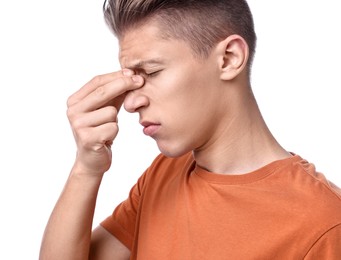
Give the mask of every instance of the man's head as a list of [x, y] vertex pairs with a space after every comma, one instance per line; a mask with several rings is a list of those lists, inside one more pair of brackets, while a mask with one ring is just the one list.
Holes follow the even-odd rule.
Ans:
[[167, 39], [172, 38], [183, 40], [190, 45], [195, 55], [200, 58], [207, 58], [214, 46], [221, 41], [230, 35], [235, 34], [239, 35], [244, 38], [249, 48], [249, 59], [248, 66], [250, 67], [252, 62], [255, 50], [256, 40], [252, 15], [248, 6], [245, 0], [145, 0], [106, 0], [104, 4], [104, 13], [106, 22], [115, 35], [120, 39], [130, 30], [138, 27], [152, 20], [156, 22], [160, 28], [161, 33], [160, 37]]
[[120, 48], [119, 59], [122, 68], [130, 69], [144, 78], [144, 85], [140, 88], [127, 93], [124, 102], [124, 106], [127, 111], [139, 113], [140, 123], [144, 126], [145, 134], [155, 139], [161, 152], [171, 157], [178, 156], [190, 151], [200, 151], [210, 148], [226, 131], [232, 139], [236, 132], [236, 121], [245, 118], [240, 114], [251, 104], [250, 99], [249, 70], [256, 37], [253, 30], [252, 18], [247, 5], [243, 0], [217, 1], [199, 0], [195, 1], [125, 0], [108, 0], [105, 10], [107, 22], [114, 33], [118, 37]]

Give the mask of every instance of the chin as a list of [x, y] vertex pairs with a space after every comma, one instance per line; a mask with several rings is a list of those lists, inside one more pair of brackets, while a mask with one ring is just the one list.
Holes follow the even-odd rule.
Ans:
[[194, 149], [189, 148], [182, 144], [182, 145], [178, 143], [178, 144], [163, 143], [157, 142], [158, 147], [161, 153], [167, 157], [174, 158], [180, 157], [189, 152], [193, 150]]

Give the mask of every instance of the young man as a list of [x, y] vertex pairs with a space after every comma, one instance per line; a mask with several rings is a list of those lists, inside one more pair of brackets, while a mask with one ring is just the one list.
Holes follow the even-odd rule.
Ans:
[[[41, 259], [214, 259], [341, 259], [341, 192], [303, 158], [282, 148], [269, 131], [261, 115], [250, 86], [250, 74], [256, 39], [249, 7], [244, 0], [198, 0], [194, 1], [150, 0], [109, 0], [105, 7], [106, 21], [119, 40], [122, 71], [96, 77], [68, 99], [68, 115], [78, 148], [75, 164], [47, 225], [41, 248]], [[161, 153], [133, 187], [129, 195], [101, 225], [92, 232], [91, 228], [97, 194], [103, 175], [111, 165], [111, 147], [118, 132], [117, 113], [123, 103], [126, 111], [138, 113], [146, 135], [155, 139]]]

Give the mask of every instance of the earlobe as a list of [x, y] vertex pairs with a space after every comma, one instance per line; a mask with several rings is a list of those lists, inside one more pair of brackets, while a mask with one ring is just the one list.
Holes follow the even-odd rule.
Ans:
[[247, 44], [245, 40], [241, 36], [237, 35], [231, 35], [224, 40], [219, 43], [217, 47], [220, 54], [219, 57], [219, 63], [221, 74], [220, 78], [223, 80], [231, 80], [238, 76], [242, 72], [246, 66], [248, 62], [249, 54], [249, 49]]

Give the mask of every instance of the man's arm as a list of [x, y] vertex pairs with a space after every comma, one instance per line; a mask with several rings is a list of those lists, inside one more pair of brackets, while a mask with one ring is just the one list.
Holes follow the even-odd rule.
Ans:
[[90, 255], [89, 260], [104, 260], [111, 259], [124, 260], [128, 260], [130, 256], [130, 250], [124, 245], [115, 237], [107, 231], [102, 227], [98, 226], [93, 232], [91, 244]]
[[88, 259], [91, 235], [92, 222], [95, 206], [98, 189], [101, 181], [101, 177], [83, 176], [79, 176], [78, 170], [73, 170], [70, 175], [63, 191], [52, 213], [47, 225], [41, 247], [40, 260], [67, 259]]
[[[111, 146], [118, 132], [117, 119], [117, 114], [121, 106], [127, 91], [139, 88], [143, 85], [143, 77], [134, 75], [129, 69], [124, 71], [104, 75], [96, 77], [69, 98], [68, 103], [68, 116], [77, 145], [77, 154], [75, 162], [63, 191], [49, 219], [42, 241], [40, 255], [40, 260], [48, 260], [61, 259], [66, 260], [89, 259], [92, 233], [92, 224], [98, 191], [104, 174], [111, 166]], [[104, 254], [111, 254], [108, 245], [114, 245], [111, 251], [117, 250], [109, 259], [125, 259], [128, 251], [123, 249], [117, 239], [104, 233], [100, 228], [94, 232], [92, 247], [94, 253], [91, 253], [92, 259], [103, 259], [103, 255], [98, 250], [104, 250]]]

